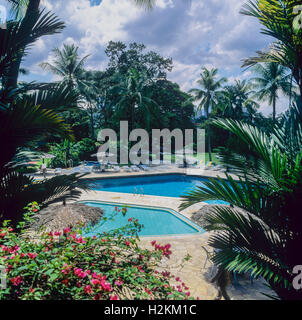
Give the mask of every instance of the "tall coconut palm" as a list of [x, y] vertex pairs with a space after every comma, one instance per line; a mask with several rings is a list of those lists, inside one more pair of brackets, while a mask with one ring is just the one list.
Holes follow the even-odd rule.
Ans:
[[242, 14], [257, 18], [262, 25], [263, 26], [262, 33], [276, 39], [270, 46], [269, 50], [263, 51], [258, 51], [256, 56], [246, 59], [243, 66], [252, 66], [258, 63], [267, 63], [274, 62], [291, 70], [293, 78], [299, 87], [300, 93], [300, 100], [302, 95], [302, 29], [293, 23], [296, 17], [294, 7], [302, 4], [302, 0], [250, 0], [244, 6], [241, 11]]
[[44, 62], [40, 64], [43, 69], [52, 73], [60, 77], [61, 78], [60, 82], [64, 83], [72, 89], [76, 88], [84, 81], [83, 77], [83, 70], [84, 64], [89, 55], [80, 58], [78, 51], [80, 49], [73, 44], [71, 45], [64, 44], [62, 49], [57, 48], [53, 49], [54, 56], [54, 60], [52, 64], [48, 62]]
[[302, 293], [293, 287], [293, 268], [300, 263], [302, 257], [299, 248], [302, 241], [302, 219], [299, 209], [302, 203], [302, 115], [297, 108], [292, 108], [284, 118], [284, 125], [266, 134], [254, 126], [232, 120], [215, 120], [213, 124], [231, 132], [238, 137], [238, 141], [243, 145], [247, 145], [250, 150], [248, 154], [236, 154], [232, 152], [226, 156], [221, 153], [221, 159], [227, 166], [236, 170], [240, 178], [239, 182], [227, 174], [227, 180], [221, 179], [212, 179], [184, 196], [183, 208], [199, 202], [210, 200], [222, 200], [234, 205], [231, 207], [216, 205], [210, 213], [205, 216], [206, 230], [213, 232], [208, 243], [216, 249], [213, 259], [214, 263], [229, 271], [244, 272], [251, 272], [253, 276], [262, 276], [281, 299], [301, 299]]
[[[48, 62], [44, 62], [39, 65], [45, 70], [49, 71], [61, 78], [60, 83], [65, 84], [71, 90], [75, 90], [79, 91], [79, 87], [80, 89], [88, 85], [85, 82], [85, 77], [83, 77], [85, 60], [88, 58], [88, 55], [81, 58], [79, 57], [78, 48], [74, 44], [70, 45], [64, 44], [62, 49], [57, 48], [53, 49], [54, 57], [54, 61], [52, 64]], [[68, 141], [67, 159], [69, 158], [70, 142]], [[70, 122], [71, 116], [71, 111], [68, 111], [68, 122]]]
[[[194, 100], [199, 103], [198, 108], [199, 110], [204, 109], [206, 117], [208, 120], [211, 112], [215, 111], [216, 108], [218, 108], [223, 98], [223, 91], [221, 90], [222, 86], [228, 79], [224, 78], [217, 79], [218, 69], [213, 69], [209, 70], [204, 67], [201, 74], [200, 73], [201, 78], [197, 82], [201, 88], [194, 88], [188, 91], [194, 96]], [[208, 124], [208, 133], [207, 131], [208, 138], [208, 142], [209, 160], [212, 161], [211, 142], [210, 127]]]
[[253, 100], [252, 96], [254, 93], [252, 86], [250, 82], [246, 80], [240, 81], [242, 80], [235, 80], [235, 83], [230, 85], [225, 86], [223, 91], [224, 97], [223, 97], [221, 109], [223, 110], [223, 115], [229, 117], [233, 119], [241, 120], [245, 118], [245, 113], [248, 113], [249, 117], [255, 113], [259, 106], [257, 102]]
[[[150, 125], [151, 115], [157, 118], [159, 113], [157, 104], [154, 100], [150, 98], [151, 93], [150, 88], [151, 84], [151, 80], [143, 73], [131, 67], [126, 77], [122, 77], [119, 84], [111, 89], [117, 94], [118, 99], [117, 104], [117, 114], [125, 116], [130, 119], [130, 130], [133, 130], [135, 127], [135, 118], [136, 114], [142, 116], [146, 128], [149, 129]], [[121, 75], [116, 75], [119, 77]]]
[[253, 72], [258, 76], [251, 79], [254, 83], [257, 98], [263, 101], [266, 100], [273, 108], [273, 120], [275, 123], [276, 117], [276, 104], [279, 97], [279, 93], [283, 93], [285, 95], [290, 96], [292, 88], [291, 87], [291, 75], [289, 74], [289, 70], [281, 65], [274, 62], [269, 62], [271, 63], [259, 64], [253, 67]]

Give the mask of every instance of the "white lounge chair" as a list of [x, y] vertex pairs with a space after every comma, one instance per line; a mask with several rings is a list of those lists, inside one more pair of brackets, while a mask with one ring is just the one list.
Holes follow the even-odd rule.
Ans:
[[131, 171], [138, 172], [140, 171], [140, 168], [138, 166], [134, 165], [133, 164], [130, 168], [133, 170]]
[[123, 170], [126, 172], [132, 172], [132, 169], [128, 166], [123, 166]]
[[144, 171], [150, 171], [150, 168], [146, 165], [141, 164], [140, 166], [139, 164], [139, 168], [143, 170]]
[[103, 171], [104, 169], [104, 167], [99, 164], [95, 164], [94, 166], [93, 164], [92, 171], [92, 172], [97, 173], [99, 173]]

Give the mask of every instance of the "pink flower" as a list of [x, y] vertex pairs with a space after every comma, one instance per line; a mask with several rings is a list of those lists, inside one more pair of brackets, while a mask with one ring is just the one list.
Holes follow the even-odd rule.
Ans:
[[110, 299], [111, 300], [119, 300], [118, 296], [116, 295], [112, 296], [111, 294]]
[[116, 280], [115, 283], [115, 285], [120, 286], [124, 283], [123, 282], [119, 280]]
[[126, 240], [125, 243], [127, 246], [130, 246], [130, 241], [128, 240]]
[[156, 243], [156, 242], [154, 239], [151, 243], [153, 247]]
[[80, 268], [74, 268], [74, 274], [80, 278], [84, 279], [88, 274], [89, 273], [85, 272]]
[[129, 217], [128, 222], [130, 222], [134, 219], [132, 218], [130, 218]]
[[101, 280], [101, 285], [104, 291], [110, 292], [112, 289], [110, 283], [105, 281], [106, 280]]
[[92, 283], [90, 284], [97, 285], [99, 284], [99, 280], [97, 279], [92, 279], [90, 282]]
[[60, 236], [61, 234], [61, 232], [57, 231], [53, 234], [56, 236]]

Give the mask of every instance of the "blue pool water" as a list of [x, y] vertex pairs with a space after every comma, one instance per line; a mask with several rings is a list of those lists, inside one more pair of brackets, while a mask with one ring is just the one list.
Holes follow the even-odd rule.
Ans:
[[[128, 223], [128, 219], [131, 218], [138, 219], [138, 222], [144, 226], [139, 234], [141, 236], [151, 236], [185, 234], [189, 234], [204, 233], [203, 229], [175, 211], [156, 208], [152, 208], [139, 206], [127, 206], [127, 212], [125, 216], [120, 212], [116, 215], [113, 221], [108, 219], [105, 223], [101, 222], [93, 227], [85, 236], [91, 236], [99, 234], [97, 233], [107, 232], [124, 226]], [[83, 201], [83, 203], [89, 206], [102, 208], [104, 211], [104, 217], [110, 217], [115, 211], [115, 207], [121, 208], [124, 206], [115, 204], [96, 201]]]
[[[142, 176], [135, 177], [119, 178], [111, 178], [94, 180], [93, 190], [116, 192], [123, 193], [134, 193], [135, 189], [140, 193], [142, 190], [145, 195], [150, 195], [172, 197], [179, 197], [190, 191], [199, 185], [203, 185], [203, 182], [209, 179], [199, 177], [176, 174], [171, 175]], [[216, 200], [205, 201], [212, 204], [227, 204], [227, 202]]]

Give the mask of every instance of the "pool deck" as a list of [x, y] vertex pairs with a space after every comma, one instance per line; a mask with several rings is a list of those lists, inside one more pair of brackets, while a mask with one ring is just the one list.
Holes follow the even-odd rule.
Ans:
[[[167, 270], [187, 284], [192, 297], [198, 297], [203, 300], [213, 300], [217, 293], [216, 287], [209, 281], [215, 273], [213, 267], [209, 261], [206, 264], [205, 268], [203, 268], [206, 261], [206, 255], [201, 246], [211, 249], [207, 244], [209, 233], [205, 232], [204, 234], [184, 235], [141, 237], [140, 244], [143, 248], [152, 248], [151, 241], [154, 240], [163, 244], [171, 243], [172, 254], [170, 259], [164, 259], [159, 269]], [[200, 203], [192, 206], [180, 212], [179, 207], [181, 203], [181, 199], [168, 197], [144, 195], [145, 196], [131, 194], [101, 191], [89, 191], [81, 193], [80, 201], [89, 200], [108, 201], [106, 202], [158, 207], [172, 209], [191, 219], [193, 213], [203, 206], [208, 205], [205, 203]], [[261, 294], [261, 292], [272, 294], [264, 284], [262, 279], [255, 280], [252, 286], [248, 277], [239, 277], [239, 284], [235, 286], [231, 283], [228, 287], [228, 293], [232, 300], [265, 300], [269, 298]], [[196, 168], [190, 171], [187, 169], [174, 169], [172, 170], [156, 170], [149, 172], [115, 173], [89, 174], [84, 178], [95, 178], [124, 177], [174, 173], [198, 175], [204, 177], [218, 177], [225, 178], [224, 172], [211, 171], [207, 170], [198, 173]], [[183, 260], [187, 257], [191, 258], [187, 261]]]

